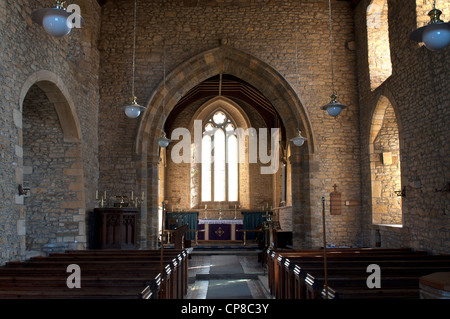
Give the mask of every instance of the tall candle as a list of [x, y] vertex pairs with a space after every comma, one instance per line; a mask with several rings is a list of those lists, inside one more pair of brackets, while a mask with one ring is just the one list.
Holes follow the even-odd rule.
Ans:
[[131, 195], [131, 200], [135, 199], [134, 198], [134, 194], [132, 190]]
[[98, 190], [96, 190], [96, 198], [98, 201]]

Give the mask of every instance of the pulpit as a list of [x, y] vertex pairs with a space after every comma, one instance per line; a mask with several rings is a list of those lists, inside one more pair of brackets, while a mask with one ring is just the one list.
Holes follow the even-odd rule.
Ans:
[[201, 240], [231, 241], [237, 240], [241, 241], [243, 238], [242, 232], [237, 232], [237, 230], [241, 230], [243, 227], [243, 219], [199, 219], [197, 229], [202, 232], [198, 232], [198, 239]]
[[101, 249], [136, 249], [136, 230], [137, 214], [138, 210], [131, 208], [98, 208], [94, 210], [97, 227], [96, 231], [98, 239], [99, 247]]

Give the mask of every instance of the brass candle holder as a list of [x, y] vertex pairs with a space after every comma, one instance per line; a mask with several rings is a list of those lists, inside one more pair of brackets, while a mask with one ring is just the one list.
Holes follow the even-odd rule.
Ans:
[[140, 198], [138, 196], [134, 196], [134, 194], [135, 193], [131, 192], [131, 203], [135, 206], [133, 207], [137, 208], [144, 202], [145, 198], [145, 194], [143, 191]]
[[103, 195], [99, 197], [99, 193], [97, 189], [96, 194], [96, 201], [98, 205], [102, 208], [104, 208], [104, 207], [107, 202], [106, 192], [105, 190]]

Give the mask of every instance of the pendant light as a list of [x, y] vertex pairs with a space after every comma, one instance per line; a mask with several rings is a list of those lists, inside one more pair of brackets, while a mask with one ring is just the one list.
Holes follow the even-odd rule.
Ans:
[[[164, 40], [163, 47], [163, 60], [164, 58], [163, 65], [163, 108], [162, 112], [165, 117], [165, 108], [166, 88], [166, 55], [165, 42]], [[157, 141], [157, 142], [161, 148], [165, 148], [173, 141], [166, 137], [166, 133], [162, 130], [161, 136]]]
[[447, 47], [450, 43], [450, 22], [445, 23], [440, 17], [443, 12], [436, 8], [436, 0], [434, 0], [433, 8], [428, 14], [431, 20], [428, 24], [424, 26], [417, 29], [410, 34], [410, 39], [417, 42], [423, 42], [426, 48], [432, 51], [442, 50]]
[[39, 9], [32, 12], [31, 16], [32, 20], [42, 26], [48, 34], [58, 38], [61, 38], [69, 34], [74, 26], [72, 21], [74, 20], [79, 22], [79, 27], [84, 24], [83, 18], [76, 12], [68, 12], [64, 6], [65, 1], [59, 0], [55, 0], [55, 8], [49, 8]]
[[301, 132], [298, 128], [297, 132], [298, 130], [298, 135], [294, 138], [291, 139], [291, 140], [294, 144], [295, 145], [299, 147], [303, 146], [304, 142], [308, 139], [306, 138], [301, 135]]
[[331, 102], [321, 107], [322, 110], [326, 110], [329, 115], [335, 117], [339, 116], [341, 113], [343, 109], [347, 108], [347, 106], [338, 102], [337, 100], [337, 96], [334, 87], [334, 79], [333, 56], [333, 49], [332, 26], [332, 17], [331, 4], [331, 0], [329, 0], [329, 14], [330, 36], [330, 43], [331, 59], [331, 63], [332, 85], [332, 89]]
[[[296, 145], [296, 146], [301, 147], [307, 139], [301, 135], [301, 133], [300, 129], [297, 129], [298, 135], [290, 140], [291, 141]], [[298, 39], [297, 35], [298, 33], [296, 30], [295, 47], [295, 56], [296, 64], [295, 62], [296, 68], [296, 76], [297, 86], [299, 85], [298, 78], [298, 47], [297, 42], [298, 44]]]
[[137, 0], [135, 0], [134, 7], [134, 16], [133, 39], [133, 50], [132, 73], [132, 96], [130, 100], [131, 104], [130, 104], [121, 108], [125, 111], [126, 116], [132, 119], [138, 118], [140, 115], [146, 108], [142, 106], [137, 103], [137, 98], [135, 95], [135, 71], [136, 49], [136, 27], [137, 5]]

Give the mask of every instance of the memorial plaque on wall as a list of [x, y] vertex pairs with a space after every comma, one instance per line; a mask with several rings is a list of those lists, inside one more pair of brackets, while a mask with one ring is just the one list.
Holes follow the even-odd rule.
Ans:
[[341, 193], [336, 190], [337, 186], [335, 184], [334, 186], [334, 191], [330, 193], [330, 214], [333, 215], [341, 215], [342, 212], [341, 208], [342, 204], [341, 197]]

